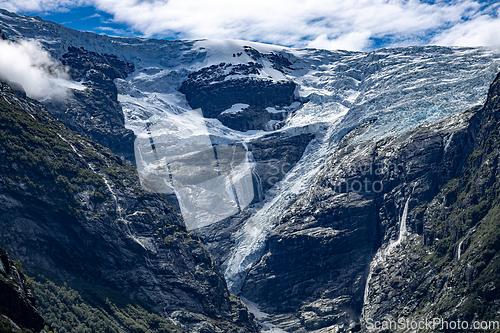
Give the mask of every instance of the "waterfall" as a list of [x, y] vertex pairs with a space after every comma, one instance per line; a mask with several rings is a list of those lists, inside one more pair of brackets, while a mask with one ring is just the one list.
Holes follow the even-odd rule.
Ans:
[[[228, 179], [231, 192], [235, 203], [238, 209], [238, 212], [241, 212], [242, 207], [241, 206], [237, 191], [232, 176], [235, 171], [234, 168], [234, 159], [236, 152], [236, 145], [233, 145], [233, 150], [231, 158], [230, 166], [231, 170], [228, 175]], [[217, 168], [219, 166], [218, 161], [217, 159]], [[215, 145], [214, 147], [214, 152], [215, 150]], [[220, 176], [220, 171], [219, 174]], [[217, 158], [217, 154], [216, 157]]]
[[390, 242], [388, 246], [384, 249], [379, 250], [370, 264], [369, 273], [366, 281], [364, 293], [364, 305], [368, 304], [368, 297], [369, 285], [374, 269], [382, 262], [386, 261], [387, 256], [390, 255], [394, 248], [400, 245], [402, 241], [406, 240], [407, 234], [407, 220], [408, 208], [411, 197], [410, 195], [405, 203], [404, 209], [402, 214], [400, 218], [399, 229], [399, 234], [397, 240]]
[[390, 243], [384, 250], [385, 254], [384, 258], [391, 253], [394, 248], [400, 245], [402, 241], [406, 239], [407, 231], [407, 227], [406, 223], [408, 210], [408, 207], [411, 196], [406, 200], [406, 202], [403, 211], [403, 212], [400, 218], [399, 230], [399, 234], [397, 240], [390, 242]]
[[[77, 150], [74, 145], [58, 133], [56, 133], [63, 141], [67, 143], [76, 154], [87, 164], [88, 168], [94, 172], [97, 175], [102, 178], [108, 190], [112, 197], [118, 217], [118, 221], [123, 222], [126, 228], [124, 234], [131, 239], [145, 250], [149, 252], [157, 253], [157, 248], [153, 238], [136, 236], [130, 226], [131, 222], [127, 220], [123, 213], [123, 209], [120, 204], [117, 196], [110, 184], [109, 180], [104, 175], [97, 172], [92, 164], [86, 161], [86, 160]], [[154, 284], [156, 290], [163, 299], [165, 303], [168, 303], [168, 299], [161, 289], [162, 284], [156, 277], [154, 273], [150, 270], [149, 275]], [[154, 267], [149, 257], [149, 253], [147, 253], [146, 262], [150, 269]], [[163, 306], [164, 316], [174, 324], [176, 324], [168, 315], [165, 310], [166, 306]], [[137, 213], [136, 211], [133, 215]]]
[[444, 152], [446, 153], [448, 151], [449, 147], [450, 144], [453, 137], [455, 133], [456, 132], [453, 132], [446, 141], [444, 148]]
[[[375, 268], [380, 262], [385, 261], [386, 255], [384, 251], [379, 250], [370, 264], [369, 269], [369, 273], [365, 284], [364, 293], [364, 297], [363, 306], [368, 304], [368, 300], [369, 284], [371, 280], [372, 275]], [[364, 312], [364, 307], [363, 310]]]
[[[252, 214], [245, 222], [243, 227], [234, 234], [235, 245], [222, 265], [223, 271], [230, 291], [235, 294], [239, 293], [244, 283], [247, 272], [253, 265], [264, 254], [266, 241], [269, 234], [274, 228], [281, 215], [308, 187], [315, 176], [321, 168], [325, 159], [335, 147], [331, 142], [338, 129], [337, 127], [347, 110], [334, 114], [336, 120], [331, 120], [331, 125], [327, 128], [326, 133], [320, 131], [321, 127], [316, 128], [308, 127], [308, 131], [315, 132], [316, 136], [309, 144], [305, 150], [302, 157], [292, 169], [288, 171], [282, 180], [274, 184], [272, 188], [268, 190], [263, 200], [255, 205]], [[249, 162], [253, 160], [253, 157], [249, 157]]]
[[465, 239], [465, 238], [461, 240], [458, 245], [457, 252], [457, 260], [460, 259], [461, 253], [461, 248], [462, 244]]
[[407, 231], [407, 223], [406, 225], [407, 220], [408, 208], [409, 202], [411, 197], [409, 197], [406, 202], [405, 205], [401, 219], [400, 226], [399, 234], [397, 242], [398, 244], [399, 245], [402, 241], [406, 239]]
[[101, 178], [102, 178], [108, 190], [112, 197], [118, 217], [119, 221], [123, 222], [126, 227], [126, 232], [127, 236], [133, 240], [147, 251], [150, 251], [155, 253], [157, 252], [156, 248], [154, 244], [150, 239], [143, 237], [136, 237], [132, 232], [129, 226], [131, 222], [127, 220], [123, 217], [123, 210], [119, 203], [118, 199], [108, 180], [104, 175], [97, 172], [92, 164], [86, 161], [86, 160], [77, 150], [72, 143], [56, 132], [57, 135], [72, 148], [73, 151], [86, 163], [88, 168]]

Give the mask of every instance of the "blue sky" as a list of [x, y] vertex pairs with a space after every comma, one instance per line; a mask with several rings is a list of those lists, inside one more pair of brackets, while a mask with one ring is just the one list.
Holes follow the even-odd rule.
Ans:
[[121, 36], [131, 36], [140, 35], [140, 32], [134, 32], [130, 30], [126, 24], [113, 21], [113, 15], [99, 10], [92, 6], [83, 6], [79, 7], [67, 8], [63, 11], [20, 11], [17, 13], [34, 16], [33, 15], [42, 17], [43, 19], [55, 22], [77, 30], [94, 32], [99, 33], [111, 34]]
[[214, 38], [219, 39], [241, 39], [295, 47], [309, 47], [368, 51], [384, 47], [416, 45], [500, 46], [500, 2], [490, 0], [457, 0], [453, 1], [429, 0], [257, 0], [250, 2], [239, 2], [232, 0], [73, 0], [0, 0], [0, 7], [20, 14], [35, 15], [77, 29], [118, 36], [133, 36], [176, 39]]

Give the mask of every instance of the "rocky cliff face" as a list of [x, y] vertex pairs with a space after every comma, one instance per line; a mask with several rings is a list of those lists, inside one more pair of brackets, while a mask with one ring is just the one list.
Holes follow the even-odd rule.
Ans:
[[22, 270], [20, 272], [20, 266], [13, 261], [11, 259], [4, 250], [0, 248], [0, 332], [17, 332], [23, 329], [29, 332], [45, 332], [44, 329], [48, 329], [48, 325], [42, 317], [36, 307], [36, 303], [33, 290]]
[[[443, 154], [447, 138], [460, 129], [452, 120], [446, 124], [415, 130], [402, 137], [393, 137], [343, 148], [328, 160], [311, 187], [281, 218], [278, 226], [270, 235], [268, 252], [252, 270], [243, 289], [243, 295], [251, 300], [265, 300], [269, 307], [279, 312], [298, 312], [301, 325], [308, 329], [319, 329], [335, 324], [348, 324], [356, 321], [362, 308], [367, 269], [378, 246], [398, 236], [397, 224], [407, 197], [431, 197], [436, 193], [439, 183], [443, 184], [461, 161], [454, 160], [456, 153], [450, 156]], [[426, 183], [415, 193], [412, 186], [417, 183]], [[457, 133], [454, 138], [463, 144], [464, 136]], [[284, 295], [295, 295], [284, 300]]]
[[[289, 137], [277, 135], [270, 135], [262, 139], [256, 140], [249, 143], [247, 148], [252, 154], [253, 161], [255, 165], [253, 176], [254, 178], [254, 202], [257, 203], [264, 199], [269, 190], [285, 176], [291, 168], [293, 168], [302, 156], [305, 149], [313, 138], [312, 134], [303, 134], [295, 136]], [[243, 211], [239, 213], [215, 224], [193, 230], [198, 234], [202, 236], [210, 252], [214, 257], [219, 265], [225, 261], [237, 242], [236, 235], [243, 222], [250, 217], [249, 211]]]
[[497, 169], [499, 156], [498, 147], [500, 76], [496, 77], [490, 88], [487, 100], [483, 107], [476, 112], [467, 124], [468, 149], [463, 150], [461, 145], [450, 143], [447, 149], [465, 153], [464, 166], [442, 187], [437, 195], [421, 202], [409, 210], [407, 225], [421, 224], [421, 229], [412, 229], [413, 233], [382, 260], [376, 260], [371, 266], [371, 278], [367, 286], [363, 320], [367, 325], [377, 321], [405, 318], [417, 323], [438, 319], [432, 330], [450, 331], [454, 328], [444, 322], [461, 321], [463, 331], [473, 330], [474, 320], [487, 326], [489, 331], [499, 330], [498, 321], [500, 295], [498, 289], [500, 282], [498, 278], [499, 252], [498, 177]]
[[[203, 68], [190, 74], [187, 80], [183, 82], [179, 89], [185, 96], [190, 106], [194, 109], [201, 108], [204, 116], [208, 118], [217, 118], [227, 127], [241, 131], [265, 129], [271, 120], [280, 121], [285, 119], [288, 114], [287, 110], [282, 108], [291, 104], [295, 101], [294, 93], [297, 85], [283, 76], [283, 80], [275, 80], [271, 77], [262, 77], [264, 69], [263, 65], [251, 61], [247, 64], [241, 64], [221, 63]], [[285, 66], [292, 66], [291, 61], [275, 53], [264, 54], [246, 45], [244, 51], [255, 61], [264, 58], [272, 63], [273, 68], [285, 74]], [[246, 106], [234, 112], [226, 111], [236, 104], [245, 104]], [[265, 109], [269, 107], [282, 109], [282, 112], [270, 112]], [[233, 54], [233, 57], [240, 57], [241, 53]]]
[[110, 149], [116, 154], [135, 165], [134, 148], [135, 137], [134, 132], [125, 128], [123, 111], [118, 101], [118, 92], [113, 80], [119, 78], [125, 78], [134, 71], [134, 65], [118, 59], [115, 55], [101, 54], [70, 46], [67, 52], [62, 55], [62, 64], [68, 68], [72, 79], [82, 83], [86, 89], [82, 90], [74, 90], [66, 100], [49, 101], [45, 103], [47, 109], [67, 126], [78, 134], [93, 140]]
[[187, 231], [181, 218], [162, 197], [141, 190], [136, 170], [105, 148], [70, 131], [49, 115], [40, 104], [12, 91], [9, 86], [2, 84], [0, 93], [1, 131], [1, 156], [2, 172], [0, 178], [2, 240], [10, 253], [23, 262], [28, 273], [47, 275], [71, 283], [79, 281], [116, 290], [126, 297], [159, 314], [166, 316], [176, 326], [189, 331], [215, 332], [221, 330], [231, 332], [252, 332], [257, 331], [248, 313], [234, 300], [230, 300], [224, 279], [199, 237]]

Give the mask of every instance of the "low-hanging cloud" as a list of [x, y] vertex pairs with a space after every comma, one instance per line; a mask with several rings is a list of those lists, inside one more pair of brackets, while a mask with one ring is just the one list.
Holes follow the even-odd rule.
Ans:
[[43, 49], [41, 45], [35, 41], [25, 40], [14, 42], [6, 40], [0, 40], [0, 79], [9, 82], [13, 82], [22, 85], [27, 95], [30, 97], [38, 100], [46, 98], [65, 98], [68, 88], [77, 87], [69, 81], [66, 69], [56, 62], [47, 51]]
[[500, 43], [497, 33], [500, 20], [498, 11], [500, 4], [492, 0], [455, 0], [451, 1], [389, 0], [264, 0], [244, 1], [222, 0], [215, 1], [195, 0], [79, 0], [68, 6], [68, 0], [44, 0], [10, 1], [0, 0], [0, 6], [15, 11], [26, 11], [36, 7], [40, 10], [60, 10], [85, 5], [90, 5], [113, 16], [115, 22], [122, 23], [146, 37], [164, 37], [194, 39], [198, 38], [241, 39], [297, 47], [310, 47], [331, 49], [370, 50], [377, 47], [436, 44], [454, 46], [492, 46]]

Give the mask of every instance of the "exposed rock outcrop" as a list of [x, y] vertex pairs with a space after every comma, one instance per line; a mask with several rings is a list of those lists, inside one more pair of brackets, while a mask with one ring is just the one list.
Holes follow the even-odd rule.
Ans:
[[134, 66], [117, 58], [115, 55], [101, 54], [70, 46], [67, 53], [62, 56], [62, 64], [68, 67], [72, 79], [81, 82], [87, 88], [83, 90], [74, 89], [67, 100], [52, 100], [45, 102], [47, 109], [62, 122], [71, 129], [81, 135], [95, 141], [112, 150], [115, 154], [124, 158], [135, 165], [134, 146], [135, 135], [132, 131], [125, 128], [123, 111], [118, 101], [118, 92], [113, 80], [119, 78], [125, 78], [134, 71]]
[[[455, 150], [466, 157], [464, 166], [433, 198], [423, 201], [410, 212], [407, 223], [423, 225], [407, 241], [396, 247], [391, 255], [372, 264], [372, 274], [367, 289], [366, 300], [363, 312], [363, 328], [368, 329], [374, 323], [404, 318], [406, 322], [415, 325], [431, 321], [432, 331], [452, 331], [457, 328], [463, 331], [472, 331], [479, 328], [494, 332], [500, 329], [499, 316], [500, 302], [498, 270], [500, 251], [498, 186], [499, 182], [498, 167], [500, 159], [499, 142], [500, 74], [491, 85], [487, 99], [483, 107], [477, 111], [467, 124], [466, 131], [468, 141], [467, 150], [453, 142], [447, 146], [448, 151]], [[403, 331], [408, 325], [397, 330]]]
[[[298, 162], [307, 146], [313, 138], [313, 134], [302, 134], [290, 137], [277, 135], [270, 135], [262, 140], [256, 140], [248, 144], [247, 148], [251, 152], [253, 160], [255, 164], [253, 177], [254, 191], [254, 203], [261, 201], [269, 190], [286, 175], [291, 168]], [[233, 248], [236, 241], [235, 236], [242, 223], [252, 215], [246, 210], [209, 226], [196, 229], [195, 232], [203, 237], [210, 252], [220, 265], [225, 261]]]
[[[263, 67], [260, 63], [251, 62], [247, 64], [232, 65], [224, 63], [203, 68], [190, 74], [187, 80], [183, 82], [179, 90], [185, 95], [190, 106], [194, 109], [201, 108], [204, 116], [208, 118], [217, 118], [225, 125], [231, 128], [242, 131], [264, 129], [270, 120], [282, 121], [287, 114], [266, 112], [266, 107], [285, 107], [295, 102], [294, 93], [296, 86], [295, 82], [284, 80], [278, 81], [257, 77]], [[235, 113], [222, 113], [238, 103], [246, 104], [250, 107]]]
[[[246, 298], [259, 304], [263, 310], [273, 313], [279, 326], [291, 332], [303, 332], [329, 328], [344, 330], [355, 329], [363, 307], [366, 282], [370, 271], [369, 267], [378, 249], [386, 249], [398, 240], [403, 213], [407, 204], [407, 234], [422, 234], [424, 229], [422, 203], [431, 201], [444, 185], [463, 170], [468, 154], [473, 151], [474, 142], [468, 130], [469, 121], [478, 109], [474, 109], [431, 124], [421, 126], [401, 136], [372, 140], [358, 144], [350, 144], [357, 132], [363, 133], [367, 128], [346, 135], [339, 150], [327, 160], [310, 188], [281, 217], [278, 225], [269, 235], [267, 252], [248, 274], [242, 293]], [[372, 297], [384, 297], [385, 293], [375, 293]], [[373, 121], [360, 127], [370, 127]]]

